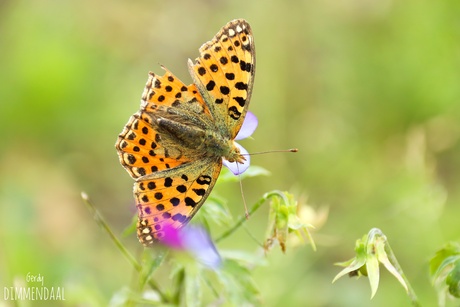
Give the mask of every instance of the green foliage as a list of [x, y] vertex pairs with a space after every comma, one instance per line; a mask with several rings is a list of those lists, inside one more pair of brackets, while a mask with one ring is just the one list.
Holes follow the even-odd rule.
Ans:
[[[110, 237], [120, 250], [131, 263], [139, 275], [138, 287], [116, 293], [112, 300], [115, 305], [125, 304], [129, 302], [139, 304], [174, 304], [190, 306], [201, 306], [206, 303], [203, 293], [205, 287], [214, 297], [214, 302], [227, 302], [233, 306], [261, 303], [260, 293], [252, 276], [252, 269], [261, 264], [260, 253], [252, 256], [243, 251], [219, 252], [224, 256], [221, 265], [216, 268], [210, 267], [187, 254], [187, 251], [168, 251], [159, 244], [154, 250], [144, 250], [142, 262], [138, 263], [115, 235], [104, 219], [91, 203], [87, 195], [82, 193], [83, 198], [98, 224], [108, 233]], [[308, 225], [302, 223], [297, 215], [298, 209], [298, 204], [293, 195], [286, 192], [274, 191], [265, 194], [258, 202], [251, 207], [250, 214], [255, 213], [265, 202], [270, 201], [270, 210], [265, 248], [267, 253], [275, 240], [279, 243], [284, 253], [286, 249], [290, 233], [304, 237], [307, 233], [310, 242], [314, 244], [307, 230]], [[210, 199], [199, 213], [199, 218], [209, 231], [209, 221], [228, 228], [217, 240], [220, 241], [231, 236], [247, 219], [242, 217], [231, 226], [233, 220], [223, 198], [214, 196]], [[165, 262], [167, 258], [171, 268], [170, 277], [173, 281], [171, 288], [167, 290], [162, 289], [156, 280], [156, 272]], [[261, 167], [252, 167], [251, 176], [262, 175], [268, 173]], [[132, 223], [124, 233], [134, 233]], [[218, 184], [232, 180], [225, 176]], [[153, 292], [153, 300], [147, 299]]]
[[284, 253], [286, 250], [286, 244], [289, 234], [293, 233], [303, 239], [309, 240], [315, 250], [315, 244], [308, 230], [308, 227], [313, 227], [312, 225], [306, 224], [301, 221], [298, 215], [299, 208], [298, 203], [294, 198], [294, 196], [286, 192], [275, 191], [264, 194], [264, 198], [271, 200], [270, 205], [269, 218], [265, 243], [264, 247], [266, 251], [270, 250], [274, 243], [277, 241]]
[[457, 298], [460, 298], [460, 244], [455, 242], [450, 242], [436, 252], [436, 254], [430, 261], [430, 275], [437, 289], [439, 298], [439, 306], [445, 306], [445, 297], [447, 293]]

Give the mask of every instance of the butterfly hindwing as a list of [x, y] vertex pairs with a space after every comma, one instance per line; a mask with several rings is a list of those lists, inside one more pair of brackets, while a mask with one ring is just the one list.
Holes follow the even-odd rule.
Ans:
[[186, 224], [196, 213], [202, 205], [211, 191], [216, 181], [222, 166], [221, 160], [209, 159], [193, 163], [185, 164], [174, 169], [164, 171], [146, 176], [137, 181], [134, 185], [134, 193], [138, 210], [138, 236], [141, 242], [145, 245], [150, 245], [156, 240], [161, 239], [162, 234], [162, 225], [166, 224], [175, 228], [179, 228]]

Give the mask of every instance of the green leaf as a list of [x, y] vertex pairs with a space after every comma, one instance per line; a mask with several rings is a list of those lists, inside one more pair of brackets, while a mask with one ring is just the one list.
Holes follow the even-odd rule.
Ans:
[[240, 306], [249, 304], [260, 305], [260, 301], [259, 292], [253, 280], [249, 270], [238, 262], [230, 259], [225, 259], [222, 269], [216, 272], [219, 280], [223, 287], [224, 295], [227, 300], [229, 300], [229, 305], [234, 306]]
[[203, 218], [211, 221], [220, 226], [228, 226], [232, 224], [233, 218], [226, 204], [225, 200], [217, 196], [213, 195], [214, 196], [209, 197], [207, 201], [197, 213], [197, 217]]
[[453, 268], [446, 278], [446, 284], [448, 285], [449, 293], [455, 297], [460, 299], [460, 260], [457, 260]]
[[268, 265], [268, 261], [266, 257], [265, 256], [258, 253], [249, 253], [244, 251], [238, 250], [229, 250], [225, 251], [221, 251], [221, 254], [222, 258], [233, 260], [244, 264], [249, 267], [262, 266]]
[[358, 239], [355, 244], [355, 249], [356, 257], [344, 262], [335, 263], [335, 265], [345, 267], [345, 268], [335, 276], [332, 282], [334, 282], [345, 275], [351, 273], [356, 272], [365, 265], [367, 257], [366, 256], [366, 248], [365, 244], [367, 240], [367, 236], [365, 236], [361, 239]]
[[143, 265], [141, 270], [139, 279], [140, 289], [144, 288], [144, 287], [148, 280], [160, 265], [162, 264], [168, 253], [168, 251], [164, 249], [159, 249], [152, 258], [152, 251], [150, 250], [144, 249], [143, 256]]
[[127, 237], [135, 233], [136, 233], [137, 229], [138, 215], [136, 214], [134, 215], [133, 215], [131, 223], [123, 230], [122, 235], [123, 237]]
[[201, 280], [200, 275], [203, 272], [195, 266], [187, 266], [185, 273], [185, 306], [189, 306], [192, 307], [197, 306], [202, 306], [202, 284]]
[[238, 176], [239, 175], [234, 175], [228, 168], [224, 167], [218, 179], [217, 183], [230, 182], [238, 182], [241, 176], [241, 180], [248, 178], [259, 176], [269, 176], [271, 173], [267, 170], [264, 168], [259, 166], [251, 165], [246, 171]]
[[[460, 255], [460, 244], [453, 242], [448, 242], [444, 247], [437, 251], [434, 257], [430, 261], [430, 274], [433, 279], [438, 278], [446, 266], [450, 265], [453, 262], [455, 262], [455, 257]], [[454, 258], [449, 258], [453, 256]], [[447, 259], [451, 259], [447, 261]]]
[[347, 274], [357, 271], [366, 264], [365, 259], [366, 258], [360, 258], [362, 259], [357, 258], [353, 258], [349, 260], [348, 261], [339, 263], [335, 263], [335, 265], [342, 266], [346, 266], [345, 269], [344, 269], [335, 276], [332, 282], [334, 283], [337, 280]]

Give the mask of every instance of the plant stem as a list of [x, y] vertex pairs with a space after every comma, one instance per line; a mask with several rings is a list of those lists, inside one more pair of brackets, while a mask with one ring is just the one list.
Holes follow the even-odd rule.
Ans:
[[[263, 197], [256, 202], [250, 209], [249, 212], [249, 216], [251, 215], [259, 209], [268, 199], [276, 196], [282, 198], [286, 204], [288, 200], [283, 192], [276, 190], [274, 190], [263, 195]], [[247, 221], [247, 220], [246, 216], [243, 216], [238, 219], [236, 223], [226, 231], [214, 240], [217, 243], [222, 240], [229, 236], [237, 230], [243, 223]]]
[[[143, 267], [139, 263], [125, 247], [113, 232], [107, 223], [102, 216], [89, 199], [88, 195], [82, 191], [81, 196], [84, 201], [97, 224], [104, 230], [106, 231], [109, 236], [118, 248], [128, 261], [134, 268], [137, 272], [141, 273]], [[153, 279], [149, 279], [148, 283], [150, 287], [156, 291], [160, 296], [164, 302], [170, 302], [169, 298], [161, 291], [159, 287]]]

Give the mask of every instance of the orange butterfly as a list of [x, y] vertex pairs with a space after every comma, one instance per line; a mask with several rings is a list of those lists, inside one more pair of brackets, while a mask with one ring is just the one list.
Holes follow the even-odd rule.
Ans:
[[249, 136], [257, 127], [257, 120], [253, 114], [247, 111], [253, 86], [255, 69], [255, 54], [254, 41], [250, 26], [245, 20], [239, 19], [230, 22], [221, 29], [212, 40], [200, 47], [200, 56], [193, 62], [189, 59], [188, 66], [194, 83], [187, 86], [165, 68], [166, 72], [162, 77], [151, 72], [142, 97], [140, 110], [131, 117], [118, 139], [116, 146], [121, 164], [136, 181], [134, 185], [134, 193], [138, 210], [138, 237], [141, 243], [148, 246], [165, 236], [163, 225], [170, 225], [175, 228], [183, 227], [196, 213], [209, 195], [219, 175], [223, 163], [235, 173], [242, 173], [249, 165], [249, 157], [244, 149], [234, 141]]

